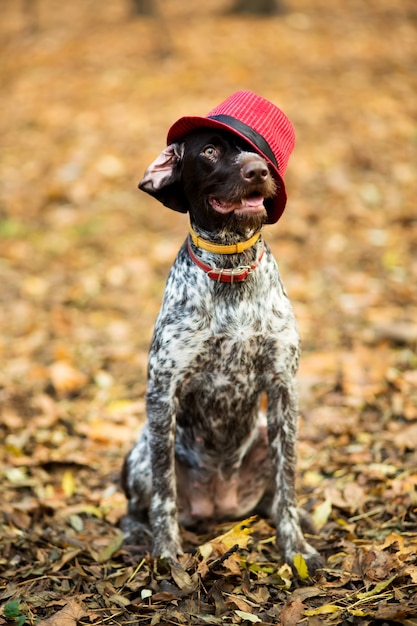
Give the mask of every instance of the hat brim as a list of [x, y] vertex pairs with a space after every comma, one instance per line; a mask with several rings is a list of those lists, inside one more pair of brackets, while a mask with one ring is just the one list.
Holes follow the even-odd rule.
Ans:
[[254, 149], [261, 156], [266, 160], [277, 185], [277, 190], [276, 195], [272, 198], [265, 200], [265, 205], [268, 218], [267, 222], [270, 224], [276, 223], [284, 211], [286, 204], [287, 196], [284, 181], [279, 172], [276, 165], [251, 139], [228, 124], [206, 117], [195, 117], [187, 116], [181, 118], [174, 123], [168, 131], [167, 140], [167, 145], [183, 140], [189, 133], [201, 128], [212, 128], [224, 130], [240, 137]]

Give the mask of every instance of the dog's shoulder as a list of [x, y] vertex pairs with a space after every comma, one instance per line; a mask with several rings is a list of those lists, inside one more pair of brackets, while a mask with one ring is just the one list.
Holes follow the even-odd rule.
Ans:
[[171, 267], [166, 282], [160, 314], [167, 314], [174, 310], [175, 312], [175, 319], [180, 320], [188, 317], [194, 313], [206, 290], [206, 277], [204, 272], [194, 264], [188, 253], [187, 242], [184, 242], [179, 251], [176, 258]]

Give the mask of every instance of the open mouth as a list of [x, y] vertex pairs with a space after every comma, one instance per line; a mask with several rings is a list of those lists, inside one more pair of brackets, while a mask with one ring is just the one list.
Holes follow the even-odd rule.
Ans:
[[253, 193], [241, 199], [240, 202], [230, 202], [214, 197], [210, 197], [209, 200], [211, 207], [216, 211], [223, 214], [227, 214], [234, 211], [238, 214], [249, 213], [255, 214], [265, 211], [264, 200], [264, 196], [258, 193]]

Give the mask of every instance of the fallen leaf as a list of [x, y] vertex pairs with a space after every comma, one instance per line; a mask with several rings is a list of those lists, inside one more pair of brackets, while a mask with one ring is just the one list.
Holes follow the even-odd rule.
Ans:
[[299, 598], [303, 601], [307, 599], [316, 597], [324, 595], [324, 591], [316, 587], [300, 587], [302, 588], [295, 589], [292, 594], [291, 598]]
[[65, 496], [69, 498], [75, 493], [76, 489], [76, 485], [74, 475], [70, 470], [65, 470], [61, 483], [61, 486]]
[[357, 617], [365, 617], [369, 615], [373, 615], [373, 611], [368, 611], [365, 609], [361, 609], [349, 608], [348, 606], [347, 610], [350, 615]]
[[104, 563], [111, 559], [111, 558], [121, 547], [123, 543], [124, 537], [123, 532], [118, 532], [114, 537], [111, 542], [100, 551], [97, 556], [97, 562]]
[[39, 626], [77, 626], [78, 623], [82, 618], [88, 616], [82, 605], [75, 600], [70, 600], [62, 609], [47, 619], [39, 622]]
[[83, 373], [76, 369], [69, 363], [65, 361], [57, 361], [49, 367], [49, 373], [52, 384], [58, 393], [65, 394], [77, 391], [87, 384], [87, 376]]
[[215, 551], [218, 554], [223, 554], [236, 545], [240, 548], [247, 548], [248, 544], [251, 539], [252, 528], [250, 526], [256, 518], [256, 516], [252, 516], [235, 525], [231, 530], [214, 538], [214, 539], [199, 547], [199, 552], [201, 556], [206, 559]]
[[242, 564], [240, 558], [237, 553], [232, 554], [226, 559], [222, 563], [222, 564], [226, 571], [237, 576], [242, 575]]
[[408, 615], [414, 618], [415, 614], [416, 607], [415, 602], [413, 607], [408, 607], [402, 602], [393, 604], [389, 603], [381, 602], [378, 606], [377, 610], [374, 616], [376, 620], [386, 620], [403, 623], [403, 619]]
[[409, 425], [404, 426], [401, 431], [391, 435], [396, 446], [401, 450], [415, 450], [415, 443], [417, 440], [417, 424], [414, 423]]
[[349, 482], [345, 487], [343, 491], [343, 495], [345, 500], [353, 513], [361, 509], [365, 500], [364, 491], [361, 486], [354, 482]]
[[373, 581], [378, 581], [386, 579], [392, 571], [398, 568], [399, 563], [395, 555], [390, 554], [389, 552], [375, 549], [370, 549], [364, 556], [361, 563], [363, 574]]
[[243, 619], [252, 623], [260, 623], [262, 620], [254, 614], [239, 610], [235, 610], [234, 613]]
[[227, 594], [228, 601], [232, 602], [236, 605], [239, 610], [249, 612], [250, 614], [252, 608], [248, 602], [243, 597], [233, 594]]
[[316, 616], [330, 614], [334, 614], [342, 611], [343, 609], [336, 605], [330, 604], [326, 604], [321, 606], [314, 609], [310, 609], [304, 610], [304, 616]]
[[396, 576], [392, 576], [392, 577], [377, 584], [373, 588], [373, 589], [367, 592], [361, 592], [356, 594], [356, 597], [360, 600], [367, 599], [379, 594], [383, 591], [395, 580]]
[[171, 563], [171, 574], [173, 579], [179, 588], [180, 589], [188, 593], [196, 589], [196, 585], [193, 581], [190, 576], [182, 566], [176, 562]]
[[417, 584], [417, 566], [415, 565], [410, 565], [405, 568], [404, 573], [406, 575], [410, 577], [411, 579], [412, 583]]
[[109, 601], [123, 608], [127, 606], [131, 603], [129, 599], [119, 594], [113, 594], [109, 596]]
[[293, 563], [295, 567], [300, 578], [304, 580], [304, 579], [308, 578], [309, 575], [308, 566], [302, 554], [300, 553], [299, 553], [295, 555], [293, 559]]
[[283, 608], [280, 618], [280, 622], [281, 626], [296, 626], [300, 621], [303, 615], [305, 607], [300, 597], [289, 601]]
[[100, 519], [104, 517], [103, 511], [98, 507], [91, 504], [85, 503], [76, 504], [67, 506], [62, 510], [57, 512], [56, 516], [62, 518], [66, 518], [71, 515], [84, 513], [84, 514], [93, 516]]
[[59, 572], [65, 565], [76, 558], [82, 551], [82, 549], [77, 549], [65, 551], [60, 560], [53, 564], [51, 570], [54, 574], [55, 573]]
[[314, 524], [319, 531], [328, 521], [330, 517], [332, 510], [332, 503], [330, 497], [328, 497], [314, 509], [312, 516]]

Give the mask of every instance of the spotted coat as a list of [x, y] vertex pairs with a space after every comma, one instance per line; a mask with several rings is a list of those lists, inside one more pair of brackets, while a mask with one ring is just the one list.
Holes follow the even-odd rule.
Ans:
[[[216, 254], [186, 242], [181, 248], [169, 274], [150, 349], [146, 401], [147, 421], [136, 444], [126, 459], [122, 478], [129, 501], [129, 509], [123, 525], [128, 543], [147, 543], [153, 538], [153, 553], [161, 557], [174, 558], [182, 551], [179, 524], [200, 528], [221, 520], [241, 518], [255, 512], [272, 517], [277, 529], [277, 542], [285, 559], [292, 564], [296, 553], [302, 553], [313, 570], [319, 563], [318, 553], [306, 542], [301, 529], [295, 494], [297, 408], [297, 397], [294, 379], [299, 360], [299, 336], [292, 308], [282, 283], [276, 262], [268, 246], [260, 238], [254, 246], [239, 254]], [[251, 265], [261, 258], [258, 265], [244, 281], [235, 283], [215, 282], [193, 262], [188, 251], [188, 244], [201, 261], [217, 268]], [[243, 234], [227, 227], [212, 229], [202, 226], [194, 208], [189, 208], [193, 229], [204, 238], [224, 244], [241, 239]], [[254, 233], [250, 220], [244, 229], [246, 239]]]

